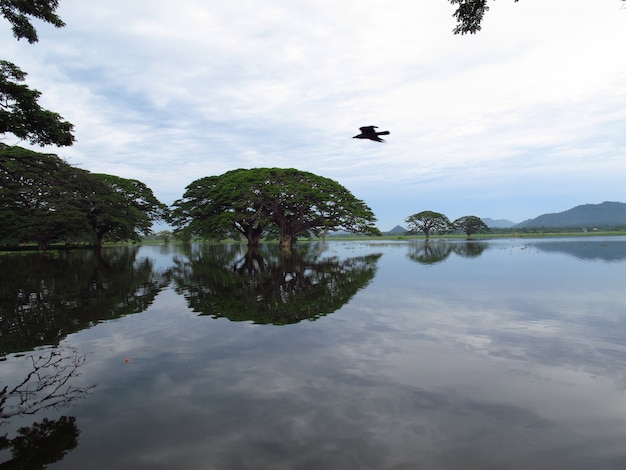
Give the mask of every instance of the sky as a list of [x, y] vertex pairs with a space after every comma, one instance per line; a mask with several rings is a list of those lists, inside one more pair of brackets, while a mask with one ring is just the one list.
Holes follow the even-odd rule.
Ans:
[[[27, 72], [27, 85], [42, 92], [40, 103], [75, 125], [76, 143], [71, 147], [34, 147], [7, 134], [2, 142], [56, 154], [78, 168], [140, 180], [150, 187], [159, 200], [170, 206], [193, 180], [239, 168], [272, 167], [295, 168], [338, 181], [372, 209], [383, 232], [403, 223], [408, 216], [426, 210], [441, 212], [451, 220], [467, 215], [520, 222], [547, 213], [561, 212], [581, 204], [626, 200], [626, 3], [618, 0], [493, 0], [477, 35], [454, 35], [453, 6], [446, 0], [339, 1], [230, 0], [224, 3], [201, 0], [98, 1], [62, 0], [57, 12], [67, 25], [59, 29], [35, 20], [40, 39], [35, 45], [13, 39], [8, 22], [0, 29], [3, 57]], [[391, 132], [384, 143], [352, 139], [363, 125], [376, 125]]]

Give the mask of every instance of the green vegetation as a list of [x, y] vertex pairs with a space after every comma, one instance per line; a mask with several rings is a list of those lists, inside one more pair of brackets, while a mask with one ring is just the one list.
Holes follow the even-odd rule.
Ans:
[[130, 180], [108, 175], [96, 175], [71, 166], [55, 155], [38, 153], [18, 147], [11, 147], [0, 143], [0, 245], [12, 247], [35, 242], [40, 249], [47, 249], [54, 243], [100, 245], [106, 241], [139, 240], [140, 236], [150, 233], [152, 222], [160, 220], [168, 220], [168, 208], [157, 200], [150, 189], [137, 180]]
[[232, 170], [222, 175], [202, 178], [193, 182], [187, 187], [182, 199], [175, 202], [172, 214], [172, 223], [177, 228], [176, 232], [187, 239], [198, 236], [220, 239], [235, 236], [244, 236], [250, 246], [257, 246], [263, 236], [278, 234], [282, 251], [290, 251], [298, 236], [307, 236], [311, 233], [322, 237], [329, 231], [343, 230], [358, 233], [377, 235], [380, 231], [374, 226], [375, 218], [373, 212], [364, 202], [356, 198], [345, 188], [333, 180], [295, 169], [266, 168]]
[[453, 222], [453, 226], [458, 230], [462, 231], [467, 235], [468, 239], [472, 234], [489, 232], [490, 230], [488, 226], [478, 217], [470, 215], [458, 218]]
[[428, 239], [430, 235], [431, 230], [440, 233], [445, 233], [449, 232], [453, 229], [453, 225], [444, 214], [432, 211], [423, 211], [407, 217], [406, 221], [409, 227], [409, 233], [420, 231], [424, 234], [425, 238]]
[[[0, 135], [10, 133], [21, 139], [28, 140], [31, 144], [66, 146], [72, 145], [75, 139], [72, 133], [73, 125], [62, 118], [59, 114], [42, 108], [38, 103], [41, 94], [38, 90], [30, 89], [24, 82], [27, 74], [14, 64], [5, 60], [0, 60]], [[57, 27], [63, 27], [65, 23], [54, 13], [58, 5], [58, 0], [37, 0], [11, 1], [1, 0], [0, 5], [0, 14], [11, 24], [13, 33], [18, 40], [25, 38], [31, 44], [37, 42], [38, 38], [36, 30], [30, 19], [35, 18], [51, 24]]]

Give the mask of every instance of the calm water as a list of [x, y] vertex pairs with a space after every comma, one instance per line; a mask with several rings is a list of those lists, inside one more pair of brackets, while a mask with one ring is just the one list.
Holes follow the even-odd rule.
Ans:
[[581, 238], [577, 239], [521, 239], [480, 242], [332, 242], [302, 245], [291, 259], [281, 259], [274, 245], [249, 255], [241, 245], [107, 249], [100, 257], [85, 251], [48, 255], [0, 254], [0, 469], [20, 468], [81, 469], [398, 469], [626, 469], [626, 238]]

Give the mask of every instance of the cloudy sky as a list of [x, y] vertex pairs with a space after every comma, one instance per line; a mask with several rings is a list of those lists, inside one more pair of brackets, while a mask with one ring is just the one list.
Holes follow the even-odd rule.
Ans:
[[[447, 0], [339, 1], [231, 0], [223, 3], [200, 0], [99, 1], [61, 0], [58, 12], [68, 26], [59, 30], [38, 22], [39, 44], [13, 40], [8, 23], [0, 31], [4, 59], [12, 61], [28, 73], [27, 84], [43, 93], [40, 103], [74, 123], [77, 142], [72, 148], [44, 148], [81, 168], [144, 181], [161, 201], [171, 205], [194, 179], [238, 168], [289, 166], [336, 180], [374, 210], [381, 230], [389, 230], [413, 213], [432, 209], [453, 219], [465, 215], [522, 221], [545, 213], [565, 211], [579, 204], [626, 200], [626, 5], [618, 0], [505, 0], [493, 2], [478, 35], [453, 36], [453, 8]], [[361, 125], [376, 125], [391, 132], [386, 144], [352, 139]], [[3, 137], [6, 144], [28, 146], [10, 136]]]

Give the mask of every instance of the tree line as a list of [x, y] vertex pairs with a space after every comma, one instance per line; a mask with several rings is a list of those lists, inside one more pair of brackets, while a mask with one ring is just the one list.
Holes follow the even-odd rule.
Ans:
[[[260, 168], [231, 170], [221, 175], [200, 178], [188, 185], [184, 194], [169, 207], [158, 200], [150, 188], [140, 181], [112, 175], [94, 173], [74, 167], [55, 155], [41, 153], [0, 143], [0, 245], [11, 246], [34, 243], [41, 249], [48, 249], [52, 243], [75, 244], [79, 243], [100, 247], [105, 242], [136, 240], [150, 234], [155, 222], [171, 223], [177, 236], [186, 241], [194, 238], [215, 239], [245, 239], [250, 246], [257, 246], [263, 238], [278, 237], [282, 251], [289, 251], [299, 236], [323, 237], [329, 232], [341, 230], [364, 235], [380, 235], [372, 209], [335, 180], [292, 168]], [[424, 210], [406, 219], [411, 231], [424, 233], [427, 239], [431, 232], [445, 233], [454, 230], [462, 230], [468, 235], [489, 229], [477, 216], [466, 216], [451, 222], [443, 214]]]
[[154, 221], [169, 220], [169, 208], [155, 197], [151, 189], [138, 180], [121, 178], [113, 175], [97, 174], [71, 166], [56, 155], [40, 153], [18, 147], [10, 147], [0, 142], [0, 243], [6, 247], [35, 242], [40, 249], [46, 249], [53, 243], [63, 243], [67, 244], [84, 243], [100, 247], [105, 241], [139, 240], [140, 236], [150, 234]]

